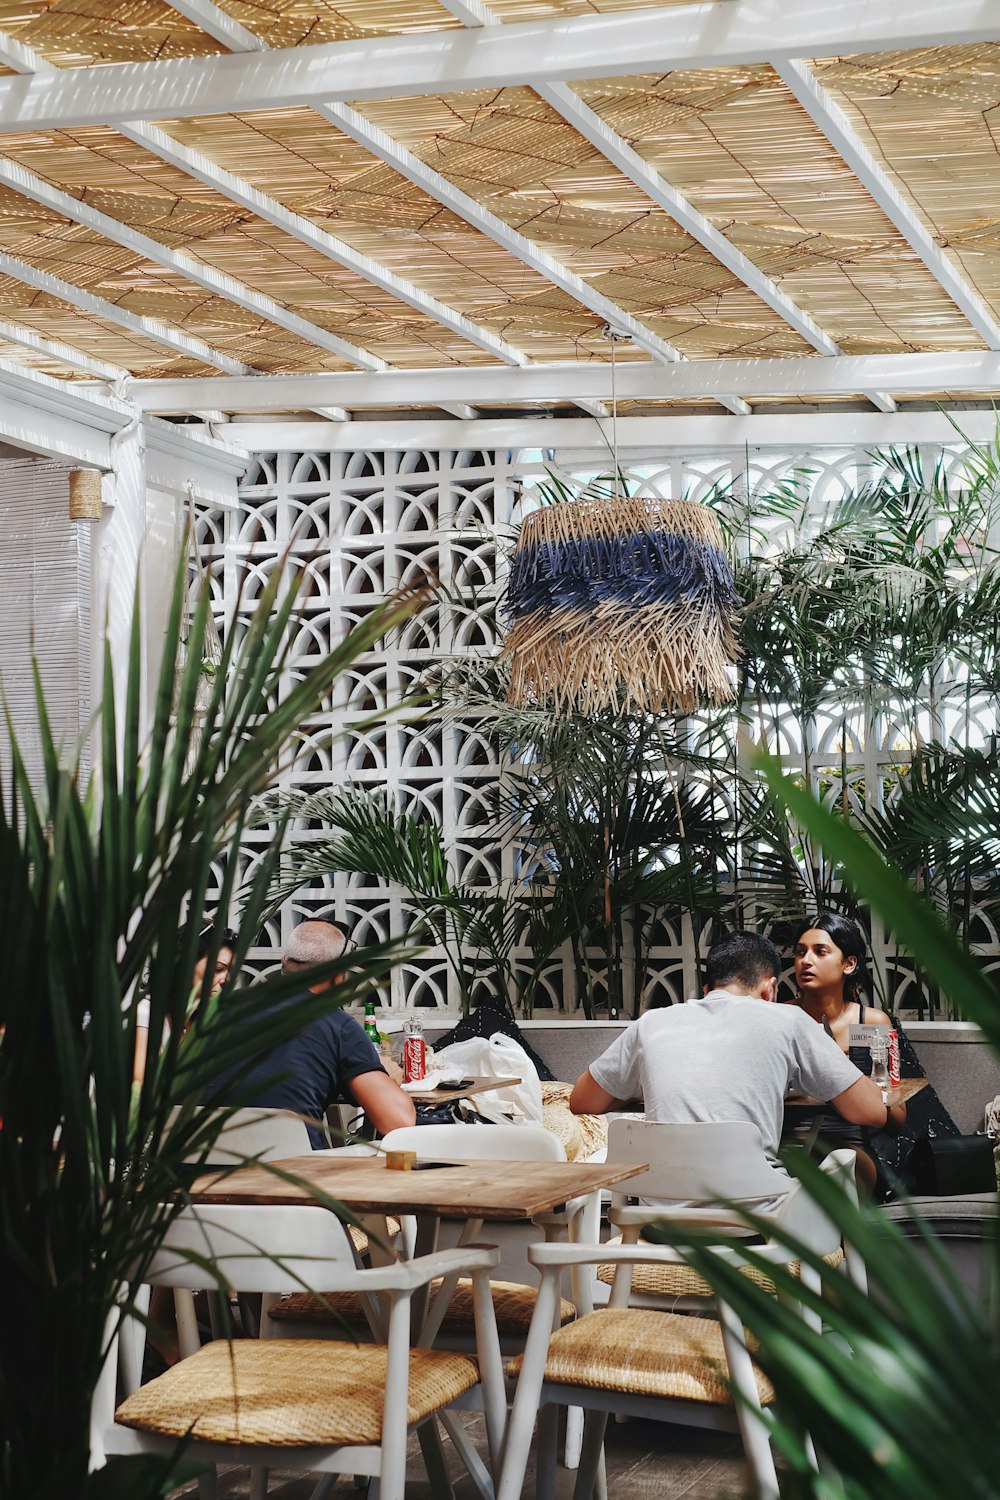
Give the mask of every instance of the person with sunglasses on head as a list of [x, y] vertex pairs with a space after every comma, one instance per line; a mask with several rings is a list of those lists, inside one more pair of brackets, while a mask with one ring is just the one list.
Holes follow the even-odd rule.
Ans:
[[[378, 1052], [355, 1017], [335, 1006], [277, 1047], [237, 1077], [231, 1069], [219, 1076], [206, 1093], [204, 1103], [225, 1102], [225, 1091], [231, 1084], [242, 1105], [289, 1110], [315, 1123], [308, 1125], [313, 1148], [324, 1148], [328, 1143], [321, 1123], [330, 1105], [346, 1097], [365, 1111], [367, 1121], [381, 1135], [395, 1128], [415, 1124], [414, 1102], [389, 1076]], [[349, 943], [342, 929], [325, 919], [314, 919], [302, 922], [291, 933], [282, 955], [282, 973], [302, 975], [302, 990], [318, 995], [330, 991], [346, 978], [346, 968], [337, 975], [310, 983], [310, 970], [345, 956]], [[295, 1004], [295, 996], [278, 1003]]]

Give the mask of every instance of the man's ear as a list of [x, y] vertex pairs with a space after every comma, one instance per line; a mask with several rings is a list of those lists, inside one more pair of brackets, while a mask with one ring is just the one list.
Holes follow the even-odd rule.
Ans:
[[777, 998], [779, 983], [778, 977], [772, 977], [765, 981], [761, 989], [761, 998], [768, 1002], [775, 1002]]

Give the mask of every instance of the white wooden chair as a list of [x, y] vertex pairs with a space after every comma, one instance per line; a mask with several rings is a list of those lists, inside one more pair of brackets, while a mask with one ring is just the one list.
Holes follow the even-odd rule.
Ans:
[[[741, 1323], [677, 1250], [638, 1242], [642, 1228], [657, 1217], [726, 1234], [747, 1232], [738, 1210], [724, 1209], [717, 1200], [740, 1200], [749, 1208], [785, 1195], [771, 1216], [821, 1256], [840, 1250], [840, 1234], [809, 1198], [766, 1160], [758, 1130], [748, 1123], [676, 1125], [624, 1120], [611, 1123], [607, 1159], [650, 1164], [614, 1192], [610, 1218], [621, 1230], [621, 1240], [607, 1245], [543, 1245], [530, 1253], [542, 1276], [532, 1324], [519, 1373], [498, 1500], [519, 1500], [535, 1417], [544, 1408], [546, 1418], [539, 1423], [538, 1495], [552, 1495], [556, 1407], [578, 1405], [588, 1410], [575, 1500], [591, 1495], [602, 1474], [603, 1438], [609, 1411], [740, 1431], [757, 1494], [765, 1500], [777, 1500], [778, 1489], [764, 1408], [774, 1393], [753, 1366]], [[601, 1265], [613, 1284], [607, 1306], [553, 1333], [552, 1318], [563, 1270]], [[825, 1165], [853, 1192], [853, 1152], [838, 1152]], [[753, 1251], [787, 1267], [794, 1263], [789, 1250], [767, 1242]], [[632, 1306], [632, 1281], [646, 1275], [644, 1306]], [[819, 1278], [808, 1265], [801, 1266], [802, 1285], [818, 1288]], [[711, 1308], [713, 1317], [689, 1316]], [[648, 1201], [630, 1205], [633, 1194]]]
[[[564, 1146], [552, 1132], [535, 1125], [502, 1125], [443, 1124], [399, 1128], [386, 1135], [381, 1144], [385, 1150], [414, 1150], [422, 1160], [467, 1161], [566, 1160]], [[527, 1257], [528, 1248], [537, 1238], [537, 1229], [532, 1225], [488, 1223], [474, 1219], [461, 1227], [460, 1245], [482, 1237], [499, 1245], [501, 1260], [490, 1280], [501, 1344], [507, 1354], [523, 1349], [536, 1299], [537, 1274]], [[356, 1299], [331, 1299], [325, 1304], [304, 1295], [292, 1295], [269, 1309], [269, 1316], [281, 1329], [284, 1336], [314, 1337], [323, 1330], [342, 1338], [345, 1324], [356, 1327], [364, 1313]], [[467, 1350], [474, 1339], [472, 1288], [467, 1279], [454, 1277], [436, 1289], [423, 1334], [443, 1346]], [[561, 1235], [567, 1229], [581, 1238], [595, 1238], [599, 1204], [596, 1197], [577, 1214], [580, 1204], [568, 1204], [565, 1213], [548, 1215], [542, 1228], [547, 1236]], [[560, 1299], [558, 1317], [563, 1324], [590, 1307], [588, 1278], [583, 1274], [574, 1282], [572, 1300]], [[582, 1435], [582, 1417], [574, 1410], [567, 1419], [567, 1467], [577, 1466]]]
[[[840, 1267], [863, 1290], [867, 1289], [866, 1268], [857, 1250], [842, 1244], [839, 1229], [820, 1211], [798, 1181], [791, 1181], [767, 1160], [758, 1128], [748, 1122], [716, 1122], [687, 1125], [618, 1118], [610, 1124], [607, 1160], [650, 1164], [647, 1171], [612, 1191], [609, 1219], [622, 1230], [622, 1243], [635, 1243], [650, 1217], [649, 1203], [669, 1204], [670, 1217], [697, 1225], [717, 1225], [731, 1234], [745, 1231], [738, 1209], [741, 1205], [777, 1229], [796, 1235], [831, 1266]], [[675, 1269], [635, 1267], [630, 1282], [630, 1305], [662, 1306], [665, 1297], [673, 1310], [699, 1306], [713, 1294], [703, 1279], [678, 1256]], [[841, 1149], [830, 1154], [820, 1165], [856, 1204], [857, 1200], [853, 1155]], [[594, 1301], [608, 1300], [601, 1286], [613, 1283], [615, 1271], [605, 1262], [597, 1267]], [[808, 1266], [791, 1261], [790, 1267], [813, 1292], [820, 1288], [819, 1276]], [[722, 1207], [722, 1201], [736, 1203], [737, 1213]], [[780, 1260], [788, 1259], [779, 1245], [776, 1252]], [[778, 1204], [769, 1211], [760, 1209], [766, 1203]], [[633, 1196], [646, 1201], [630, 1207]]]
[[[186, 1209], [172, 1225], [149, 1273], [150, 1283], [192, 1291], [217, 1286], [209, 1262], [232, 1290], [274, 1295], [308, 1285], [389, 1298], [388, 1335], [385, 1344], [249, 1340], [217, 1341], [189, 1353], [168, 1372], [129, 1395], [114, 1412], [115, 1361], [109, 1357], [95, 1400], [91, 1437], [96, 1465], [109, 1453], [171, 1452], [190, 1433], [195, 1454], [211, 1462], [379, 1476], [381, 1500], [404, 1500], [407, 1434], [450, 1407], [483, 1404], [492, 1464], [499, 1462], [506, 1413], [502, 1365], [488, 1278], [499, 1254], [487, 1247], [469, 1247], [378, 1267], [359, 1268], [339, 1220], [319, 1207], [285, 1208], [213, 1205]], [[410, 1301], [434, 1279], [462, 1272], [472, 1279], [478, 1357], [410, 1346]], [[462, 1455], [484, 1495], [491, 1494], [490, 1478], [468, 1442]]]

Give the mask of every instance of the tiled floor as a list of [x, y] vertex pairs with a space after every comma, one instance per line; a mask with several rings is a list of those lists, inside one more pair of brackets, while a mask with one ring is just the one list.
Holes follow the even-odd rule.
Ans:
[[[608, 1500], [724, 1500], [741, 1500], [748, 1494], [747, 1473], [738, 1436], [636, 1420], [609, 1424], [607, 1446]], [[316, 1481], [306, 1476], [283, 1476], [274, 1472], [269, 1483], [268, 1500], [308, 1500]], [[443, 1500], [430, 1488], [414, 1441], [408, 1475], [407, 1500]], [[220, 1500], [237, 1500], [248, 1495], [248, 1471], [243, 1469], [220, 1476]], [[452, 1468], [456, 1500], [473, 1500], [478, 1492], [456, 1462]], [[571, 1500], [575, 1475], [560, 1467], [557, 1472], [555, 1500]], [[336, 1500], [349, 1500], [360, 1495], [349, 1475], [337, 1481], [334, 1492]], [[534, 1500], [534, 1470], [529, 1468], [523, 1491], [524, 1500]], [[480, 1419], [471, 1416], [466, 1419], [474, 1432]]]

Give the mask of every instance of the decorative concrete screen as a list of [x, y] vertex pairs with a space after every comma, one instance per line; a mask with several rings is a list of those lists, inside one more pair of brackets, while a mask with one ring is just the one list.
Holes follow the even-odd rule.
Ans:
[[[305, 792], [345, 784], [388, 790], [402, 809], [420, 808], [440, 826], [455, 869], [484, 884], [513, 878], [512, 851], [496, 852], [479, 834], [484, 795], [502, 776], [497, 753], [483, 732], [430, 719], [359, 729], [356, 721], [383, 708], [444, 657], [483, 656], [496, 646], [491, 606], [504, 567], [502, 538], [509, 536], [518, 478], [525, 482], [525, 502], [551, 462], [578, 478], [608, 470], [602, 455], [559, 455], [548, 461], [538, 451], [515, 453], [478, 451], [260, 454], [242, 486], [242, 511], [202, 512], [197, 536], [221, 630], [234, 629], [285, 552], [307, 571], [303, 618], [295, 641], [291, 672], [317, 659], [394, 587], [439, 579], [451, 603], [426, 609], [387, 648], [358, 667], [317, 721], [306, 725], [285, 785]], [[816, 514], [871, 471], [864, 453], [841, 449], [807, 454], [729, 450], [702, 455], [675, 453], [654, 461], [629, 461], [630, 482], [642, 492], [704, 499], [716, 486], [743, 485], [752, 493], [771, 489], [797, 475]], [[890, 714], [867, 724], [840, 703], [821, 706], [805, 746], [794, 715], [766, 713], [760, 725], [791, 766], [838, 764], [846, 774], [847, 796], [858, 782], [873, 786], [900, 760], [899, 728]], [[408, 926], [400, 893], [368, 878], [342, 875], [298, 893], [253, 956], [259, 971], [271, 966], [290, 927], [304, 915], [346, 917], [359, 944], [401, 934]], [[646, 993], [682, 998], [696, 989], [695, 939], [688, 919], [660, 920], [649, 953]], [[442, 953], [432, 950], [394, 973], [386, 999], [395, 1007], [456, 1008], [459, 994]], [[920, 732], [980, 741], [997, 730], [992, 705], [970, 698], [960, 684], [939, 684], [934, 719], [929, 709]], [[905, 1006], [913, 1002], [910, 967], [876, 930], [872, 948], [890, 994]], [[569, 954], [544, 974], [535, 1009], [559, 1008], [575, 993]], [[250, 833], [240, 857], [249, 869], [260, 834]], [[995, 952], [997, 934], [984, 929], [981, 945]], [[781, 521], [770, 522], [772, 545], [780, 542]]]

